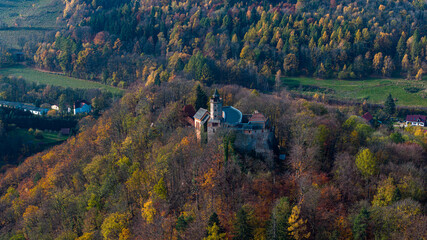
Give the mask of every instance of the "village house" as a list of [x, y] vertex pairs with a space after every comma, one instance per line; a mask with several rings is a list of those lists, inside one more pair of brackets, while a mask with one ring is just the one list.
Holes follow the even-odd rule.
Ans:
[[196, 130], [196, 134], [198, 139], [200, 140], [203, 132], [206, 132], [207, 128], [207, 123], [210, 118], [209, 112], [206, 109], [200, 108], [195, 114], [193, 117], [194, 119], [194, 126]]
[[273, 139], [273, 133], [268, 129], [269, 121], [261, 112], [256, 111], [252, 114], [242, 114], [241, 111], [231, 106], [223, 106], [223, 101], [216, 89], [210, 100], [210, 112], [206, 109], [200, 108], [194, 116], [194, 126], [196, 130], [197, 137], [200, 141], [203, 133], [207, 133], [207, 138], [208, 142], [212, 140], [216, 133], [221, 130], [226, 131], [233, 131], [236, 135], [235, 145], [242, 150], [250, 152], [251, 151], [261, 154], [272, 154], [271, 148]]
[[84, 113], [90, 113], [91, 109], [91, 105], [86, 101], [84, 100], [80, 101], [76, 101], [74, 104], [74, 115]]
[[58, 105], [53, 105], [52, 104], [51, 109], [58, 111], [60, 110]]
[[422, 115], [407, 115], [406, 120], [406, 126], [422, 126], [422, 127], [426, 126], [426, 116]]
[[371, 123], [372, 123], [373, 119], [373, 116], [368, 112], [366, 112], [362, 117], [366, 122]]
[[50, 110], [47, 108], [42, 108], [34, 106], [35, 105], [26, 104], [18, 102], [0, 101], [0, 107], [4, 107], [16, 109], [21, 110], [27, 112], [27, 111], [35, 115], [45, 115]]

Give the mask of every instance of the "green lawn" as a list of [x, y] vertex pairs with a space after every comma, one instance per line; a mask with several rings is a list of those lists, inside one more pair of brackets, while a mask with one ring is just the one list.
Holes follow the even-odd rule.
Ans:
[[[312, 78], [300, 77], [286, 77], [282, 79], [282, 86], [286, 86], [292, 91], [296, 91], [308, 94], [313, 94], [316, 92], [324, 93], [328, 96], [331, 96], [338, 99], [353, 100], [358, 100], [362, 101], [365, 99], [370, 103], [383, 103], [390, 92], [397, 101], [397, 105], [408, 106], [427, 106], [427, 79], [425, 78], [421, 81], [408, 80], [402, 79], [378, 79], [356, 80], [345, 80], [329, 79], [325, 80]], [[406, 89], [411, 88], [418, 88], [419, 92], [412, 93]]]
[[43, 131], [43, 137], [44, 138], [40, 139], [35, 138], [33, 134], [29, 133], [28, 129], [22, 129], [18, 128], [8, 133], [14, 135], [18, 137], [24, 141], [25, 142], [30, 142], [44, 144], [52, 144], [58, 142], [64, 141], [69, 137], [65, 136], [60, 136], [59, 137], [58, 132], [49, 132]]
[[122, 95], [124, 91], [121, 89], [114, 87], [105, 85], [101, 83], [85, 80], [75, 78], [57, 74], [53, 74], [44, 72], [37, 71], [37, 70], [22, 66], [16, 66], [14, 67], [0, 69], [0, 75], [9, 76], [21, 77], [28, 81], [33, 82], [40, 84], [52, 85], [64, 87], [68, 87], [76, 89], [103, 89], [109, 91], [115, 95]]

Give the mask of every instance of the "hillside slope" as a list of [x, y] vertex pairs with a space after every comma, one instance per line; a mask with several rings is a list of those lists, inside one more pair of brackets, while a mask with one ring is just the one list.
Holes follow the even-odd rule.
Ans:
[[[207, 143], [197, 144], [194, 129], [186, 126], [181, 111], [183, 102], [194, 104], [197, 100], [197, 90], [190, 81], [177, 81], [148, 87], [137, 87], [97, 121], [88, 116], [80, 122], [81, 133], [59, 146], [29, 158], [19, 166], [0, 175], [0, 239], [201, 239], [208, 236], [232, 239], [281, 239], [303, 234], [310, 239], [347, 239], [352, 237], [415, 239], [425, 236], [426, 210], [425, 173], [427, 134], [417, 129], [397, 130], [391, 134], [387, 129], [374, 129], [353, 114], [362, 110], [352, 107], [334, 107], [319, 103], [289, 98], [286, 92], [278, 96], [264, 95], [234, 86], [226, 86], [220, 89], [226, 105], [234, 105], [244, 112], [260, 110], [270, 118], [279, 146], [287, 155], [286, 160], [262, 159], [249, 153], [240, 153], [235, 150], [231, 135], [217, 135], [217, 139]], [[213, 89], [203, 88], [210, 95]], [[298, 228], [294, 219], [301, 219]]]
[[[67, 3], [63, 15], [69, 28], [57, 35], [55, 40], [38, 47], [37, 51], [28, 54], [32, 57], [35, 53], [35, 63], [40, 67], [64, 71], [78, 77], [94, 79], [113, 85], [128, 85], [135, 81], [147, 81], [149, 76], [161, 75], [159, 81], [166, 81], [177, 73], [187, 74], [207, 84], [218, 83], [234, 84], [261, 89], [273, 89], [278, 78], [283, 75], [290, 76], [300, 75], [321, 78], [359, 79], [371, 76], [421, 78], [426, 65], [427, 29], [424, 20], [426, 4], [421, 0], [399, 1], [386, 0], [376, 1], [351, 1], [347, 0], [315, 1], [199, 1], [118, 1], [102, 0], [96, 1], [76, 0]], [[147, 57], [163, 68], [157, 73], [146, 63]]]

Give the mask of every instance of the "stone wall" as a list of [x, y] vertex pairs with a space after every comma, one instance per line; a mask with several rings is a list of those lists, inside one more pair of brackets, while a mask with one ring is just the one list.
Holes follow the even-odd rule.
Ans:
[[268, 130], [264, 130], [263, 132], [260, 130], [255, 131], [251, 131], [251, 133], [247, 133], [237, 130], [239, 131], [235, 131], [236, 135], [236, 139], [235, 140], [234, 145], [238, 151], [245, 152], [255, 152], [255, 154], [260, 156], [266, 159], [273, 159], [273, 148], [274, 134]]

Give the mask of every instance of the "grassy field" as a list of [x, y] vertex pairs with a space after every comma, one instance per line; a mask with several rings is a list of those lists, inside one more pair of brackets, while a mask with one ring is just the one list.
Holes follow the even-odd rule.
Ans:
[[14, 67], [0, 69], [0, 75], [9, 76], [21, 77], [28, 81], [33, 82], [40, 84], [53, 85], [55, 86], [68, 87], [76, 89], [103, 89], [109, 91], [115, 95], [119, 95], [123, 94], [124, 90], [114, 87], [105, 85], [101, 83], [85, 80], [75, 78], [57, 74], [53, 74], [44, 72], [37, 71], [37, 70], [22, 66], [16, 66]]
[[35, 138], [34, 134], [29, 134], [28, 129], [22, 129], [18, 128], [8, 133], [14, 135], [18, 137], [24, 141], [25, 142], [29, 142], [43, 144], [52, 144], [58, 142], [64, 141], [69, 137], [65, 136], [59, 136], [57, 132], [49, 132], [43, 131], [42, 136], [43, 134], [43, 138], [39, 139]]
[[397, 105], [408, 106], [427, 106], [427, 79], [425, 78], [421, 81], [408, 80], [402, 79], [378, 79], [356, 80], [342, 80], [332, 79], [324, 80], [312, 78], [300, 77], [287, 77], [282, 79], [282, 86], [285, 86], [292, 91], [301, 92], [307, 94], [324, 93], [337, 99], [352, 100], [358, 100], [362, 101], [366, 99], [370, 103], [383, 103], [390, 92], [397, 101]]
[[56, 18], [60, 15], [64, 7], [63, 1], [59, 0], [2, 0], [0, 3], [0, 20], [9, 27], [35, 27], [52, 28], [57, 26], [56, 22]]
[[0, 30], [0, 43], [8, 48], [21, 49], [25, 44], [27, 41], [34, 42], [43, 41], [48, 35], [49, 31], [37, 29], [38, 30], [33, 30], [29, 28], [25, 29], [20, 29], [14, 28], [16, 29]]
[[57, 22], [57, 17], [61, 15], [64, 8], [64, 3], [60, 0], [0, 0], [0, 43], [6, 47], [19, 49], [28, 41], [42, 41], [45, 37], [47, 33], [52, 32], [51, 35], [53, 34], [65, 24], [62, 22]]

